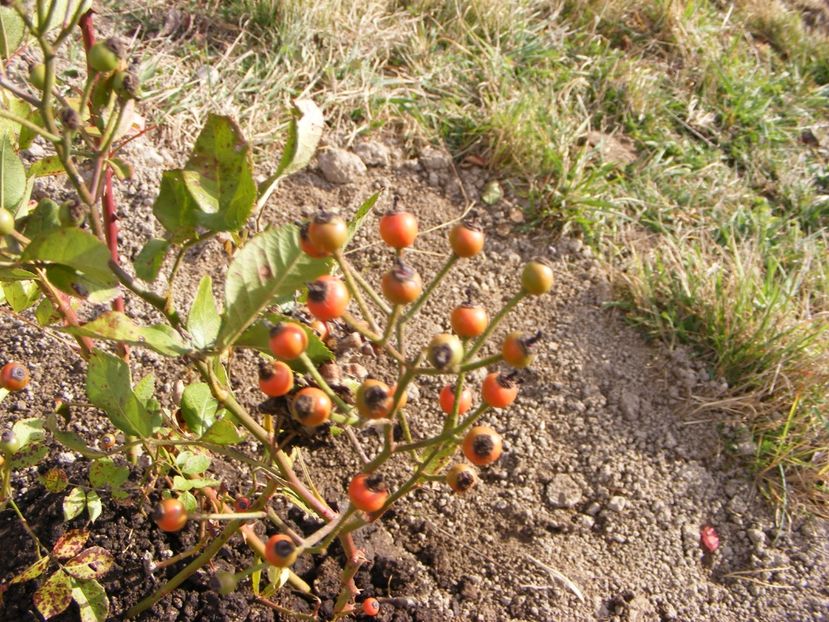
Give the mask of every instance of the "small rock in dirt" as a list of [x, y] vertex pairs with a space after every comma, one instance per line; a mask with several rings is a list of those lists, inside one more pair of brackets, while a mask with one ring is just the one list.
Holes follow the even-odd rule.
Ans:
[[620, 496], [612, 496], [608, 502], [607, 507], [610, 510], [614, 512], [621, 512], [625, 509], [627, 502], [627, 498]]
[[428, 147], [421, 153], [420, 162], [425, 169], [432, 171], [438, 171], [449, 167], [451, 163], [451, 157], [446, 153], [440, 150], [430, 147]]
[[763, 548], [766, 542], [766, 536], [764, 532], [760, 529], [754, 528], [746, 530], [746, 534], [749, 539], [758, 549]]
[[640, 406], [640, 399], [636, 394], [626, 389], [623, 389], [620, 399], [620, 408], [625, 417], [629, 419], [634, 419], [638, 417]]
[[57, 461], [59, 465], [63, 466], [67, 466], [73, 464], [76, 460], [76, 456], [70, 452], [62, 452], [57, 455]]
[[365, 141], [354, 146], [354, 151], [360, 158], [366, 166], [373, 167], [385, 167], [389, 166], [390, 160], [390, 153], [388, 147], [382, 143], [375, 141]]
[[346, 363], [342, 368], [344, 373], [357, 379], [361, 381], [368, 376], [368, 370], [362, 365], [358, 363]]
[[356, 154], [340, 149], [332, 149], [327, 151], [319, 156], [319, 167], [326, 180], [332, 183], [343, 184], [349, 183], [362, 176], [367, 172], [366, 166], [360, 158]]
[[572, 508], [579, 504], [582, 498], [582, 492], [581, 488], [575, 480], [568, 474], [556, 474], [546, 487], [545, 492], [547, 503], [553, 508]]

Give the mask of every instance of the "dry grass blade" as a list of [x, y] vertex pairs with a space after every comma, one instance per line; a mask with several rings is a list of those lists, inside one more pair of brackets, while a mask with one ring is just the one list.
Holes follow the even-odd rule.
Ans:
[[527, 556], [525, 557], [541, 568], [548, 572], [552, 578], [560, 582], [574, 594], [581, 602], [585, 601], [584, 595], [579, 587], [570, 579], [566, 575], [535, 558], [531, 556]]

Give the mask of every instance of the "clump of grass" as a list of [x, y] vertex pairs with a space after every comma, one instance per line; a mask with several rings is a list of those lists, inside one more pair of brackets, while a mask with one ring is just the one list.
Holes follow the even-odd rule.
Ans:
[[[645, 252], [636, 251], [617, 273], [633, 320], [668, 342], [688, 343], [711, 361], [713, 372], [728, 381], [730, 395], [703, 403], [704, 409], [725, 410], [739, 417], [752, 429], [756, 444], [755, 469], [766, 482], [769, 495], [777, 502], [806, 503], [811, 510], [826, 513], [825, 503], [829, 494], [829, 441], [825, 414], [829, 401], [829, 303], [815, 276], [827, 274], [826, 239], [802, 236], [780, 227], [781, 222], [767, 213], [760, 217], [747, 216], [751, 223], [733, 221], [714, 231], [695, 229], [679, 241], [661, 239]], [[791, 488], [812, 493], [790, 499]]]
[[[677, 2], [670, 0], [254, 0], [189, 4], [203, 36], [188, 36], [177, 48], [151, 39], [146, 56], [157, 58], [158, 76], [149, 83], [149, 98], [179, 141], [209, 108], [230, 112], [247, 123], [245, 130], [259, 150], [269, 150], [281, 126], [274, 113], [296, 96], [310, 96], [323, 106], [332, 129], [352, 138], [387, 123], [447, 146], [459, 158], [474, 152], [500, 174], [510, 176], [528, 199], [529, 216], [558, 230], [585, 237], [619, 271], [630, 318], [670, 342], [690, 342], [732, 386], [728, 409], [739, 412], [756, 433], [758, 472], [768, 477], [771, 494], [777, 498], [794, 485], [802, 498], [825, 502], [829, 429], [825, 423], [828, 275], [829, 175], [819, 120], [829, 111], [829, 37], [816, 18], [812, 28], [803, 16], [829, 15], [815, 0], [761, 0]], [[629, 157], [614, 159], [591, 140], [596, 135], [627, 140]], [[135, 10], [143, 30], [158, 31], [166, 14]], [[652, 239], [652, 250], [631, 255], [630, 237]], [[817, 143], [801, 138], [815, 129]]]

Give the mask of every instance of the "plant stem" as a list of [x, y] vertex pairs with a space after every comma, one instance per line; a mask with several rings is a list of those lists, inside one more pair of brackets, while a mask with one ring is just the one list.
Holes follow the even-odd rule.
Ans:
[[375, 304], [383, 313], [387, 315], [391, 313], [391, 310], [389, 306], [371, 285], [362, 275], [358, 270], [354, 270], [352, 275], [357, 284], [363, 289]]
[[[180, 585], [213, 557], [241, 527], [245, 526], [245, 521], [236, 519], [229, 522], [221, 534], [209, 543], [201, 554], [160, 588], [131, 608], [125, 614], [126, 619], [132, 618], [151, 607], [165, 596], [170, 593]], [[277, 487], [277, 482], [271, 481], [262, 495], [252, 507], [254, 511], [260, 510], [266, 503]]]
[[414, 316], [431, 295], [435, 289], [453, 266], [458, 261], [459, 257], [453, 253], [448, 258], [437, 274], [433, 278], [421, 295], [407, 311], [401, 320], [401, 323], [406, 323]]
[[484, 331], [473, 344], [472, 348], [468, 350], [464, 358], [464, 362], [468, 361], [477, 353], [507, 314], [522, 300], [528, 295], [522, 288], [509, 300], [504, 305], [492, 320]]
[[0, 118], [3, 118], [25, 127], [39, 135], [45, 139], [53, 143], [58, 143], [62, 140], [61, 137], [46, 130], [45, 130], [36, 124], [24, 118], [3, 109], [0, 109]]
[[343, 273], [345, 282], [352, 296], [356, 301], [364, 319], [373, 333], [378, 334], [379, 330], [375, 320], [363, 298], [360, 290], [355, 283], [350, 265], [343, 255], [341, 250], [334, 252], [334, 257], [340, 268]]
[[395, 327], [398, 323], [402, 308], [402, 306], [398, 304], [393, 307], [392, 311], [388, 314], [387, 323], [384, 332], [378, 345], [383, 346], [387, 343]]
[[[36, 272], [39, 278], [39, 282], [43, 291], [45, 296], [49, 299], [61, 315], [66, 325], [75, 327], [80, 326], [79, 320], [74, 310], [68, 302], [65, 295], [59, 291], [49, 282], [43, 269], [37, 268]], [[93, 340], [88, 337], [82, 336], [74, 336], [81, 349], [81, 354], [84, 359], [88, 358], [95, 346]]]
[[352, 407], [346, 403], [334, 392], [326, 381], [319, 372], [307, 353], [303, 352], [299, 358], [306, 370], [312, 377], [319, 387], [336, 405], [342, 412], [348, 415], [352, 412]]

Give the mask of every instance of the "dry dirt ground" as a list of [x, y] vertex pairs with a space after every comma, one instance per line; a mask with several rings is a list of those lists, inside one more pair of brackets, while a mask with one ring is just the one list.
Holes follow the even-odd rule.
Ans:
[[[605, 270], [576, 239], [554, 239], [541, 229], [523, 227], [517, 203], [507, 198], [490, 207], [479, 203], [476, 208], [489, 237], [484, 255], [461, 265], [435, 296], [412, 333], [412, 347], [448, 326], [448, 310], [471, 294], [494, 312], [514, 292], [522, 262], [540, 255], [552, 260], [558, 280], [552, 294], [537, 302], [523, 302], [500, 330], [544, 331], [537, 361], [525, 377], [519, 399], [510, 410], [485, 417], [505, 438], [505, 454], [495, 466], [483, 470], [480, 487], [465, 496], [454, 496], [436, 482], [415, 492], [357, 540], [371, 560], [357, 580], [366, 593], [386, 598], [380, 620], [563, 621], [816, 621], [829, 619], [829, 531], [824, 521], [801, 516], [779, 530], [739, 456], [752, 448], [723, 414], [693, 412], [697, 395], [715, 396], [724, 389], [689, 353], [646, 342], [609, 304], [614, 298]], [[263, 219], [272, 224], [287, 222], [320, 205], [340, 208], [346, 216], [379, 187], [393, 189], [420, 220], [423, 234], [411, 259], [426, 280], [439, 267], [446, 251], [445, 229], [430, 230], [459, 215], [466, 203], [460, 188], [475, 202], [489, 175], [472, 167], [456, 174], [444, 154], [430, 150], [408, 155], [388, 140], [357, 149], [373, 165], [344, 184], [330, 184], [315, 166], [285, 183], [271, 200]], [[92, 543], [107, 547], [117, 556], [118, 568], [105, 580], [114, 620], [165, 577], [163, 571], [147, 575], [144, 558], [162, 559], [185, 548], [196, 535], [192, 526], [179, 535], [160, 535], [140, 508], [120, 508], [105, 498], [106, 512], [93, 527]], [[30, 388], [0, 405], [2, 423], [45, 412], [55, 394], [83, 400], [83, 364], [54, 332], [45, 334], [3, 312], [0, 359], [26, 359], [34, 373]], [[122, 187], [125, 256], [132, 256], [150, 236], [162, 233], [150, 215], [160, 167], [171, 168], [183, 158], [182, 152], [141, 140], [131, 150], [141, 176]], [[282, 618], [253, 600], [248, 586], [223, 601], [206, 589], [206, 576], [201, 572], [142, 618], [146, 620], [269, 620]], [[323, 494], [332, 502], [343, 501], [346, 482], [358, 464], [343, 439], [324, 435], [306, 442], [309, 466]], [[41, 538], [52, 543], [65, 528], [82, 525], [82, 519], [60, 523], [61, 495], [46, 494], [36, 481], [34, 468], [15, 479], [18, 499]], [[216, 239], [192, 250], [183, 271], [183, 309], [203, 273], [213, 274], [218, 292], [229, 260]], [[0, 514], [0, 541], [10, 554], [0, 557], [0, 579], [7, 580], [33, 560], [31, 544], [11, 511]], [[340, 552], [334, 547], [330, 556], [299, 561], [297, 570], [322, 597], [324, 615], [336, 594]], [[376, 220], [371, 217], [357, 240], [353, 260], [375, 283], [392, 258], [375, 241]], [[155, 371], [159, 398], [169, 405], [180, 370], [145, 352], [133, 352], [133, 377]], [[437, 382], [422, 382], [410, 397], [409, 414], [415, 433], [435, 429]], [[254, 408], [260, 400], [254, 377], [254, 357], [244, 353], [233, 366], [233, 382], [245, 403]], [[1, 620], [35, 620], [31, 598], [34, 583], [8, 590]], [[108, 427], [103, 417], [79, 408], [71, 427], [92, 442]], [[80, 457], [57, 449], [48, 466], [60, 464], [79, 479], [85, 471]], [[722, 543], [714, 555], [703, 554], [699, 528], [713, 524]], [[219, 564], [241, 567], [250, 556], [238, 542], [222, 554]], [[353, 349], [340, 358], [382, 373], [383, 365]], [[227, 464], [217, 466], [232, 489], [246, 484]], [[285, 593], [283, 604], [307, 610], [307, 602]], [[295, 510], [289, 517], [302, 530], [314, 524]], [[378, 447], [374, 430], [358, 431], [369, 447]], [[134, 303], [127, 311], [146, 318], [147, 311]], [[72, 608], [60, 620], [78, 619]], [[399, 465], [389, 476], [403, 477]]]

